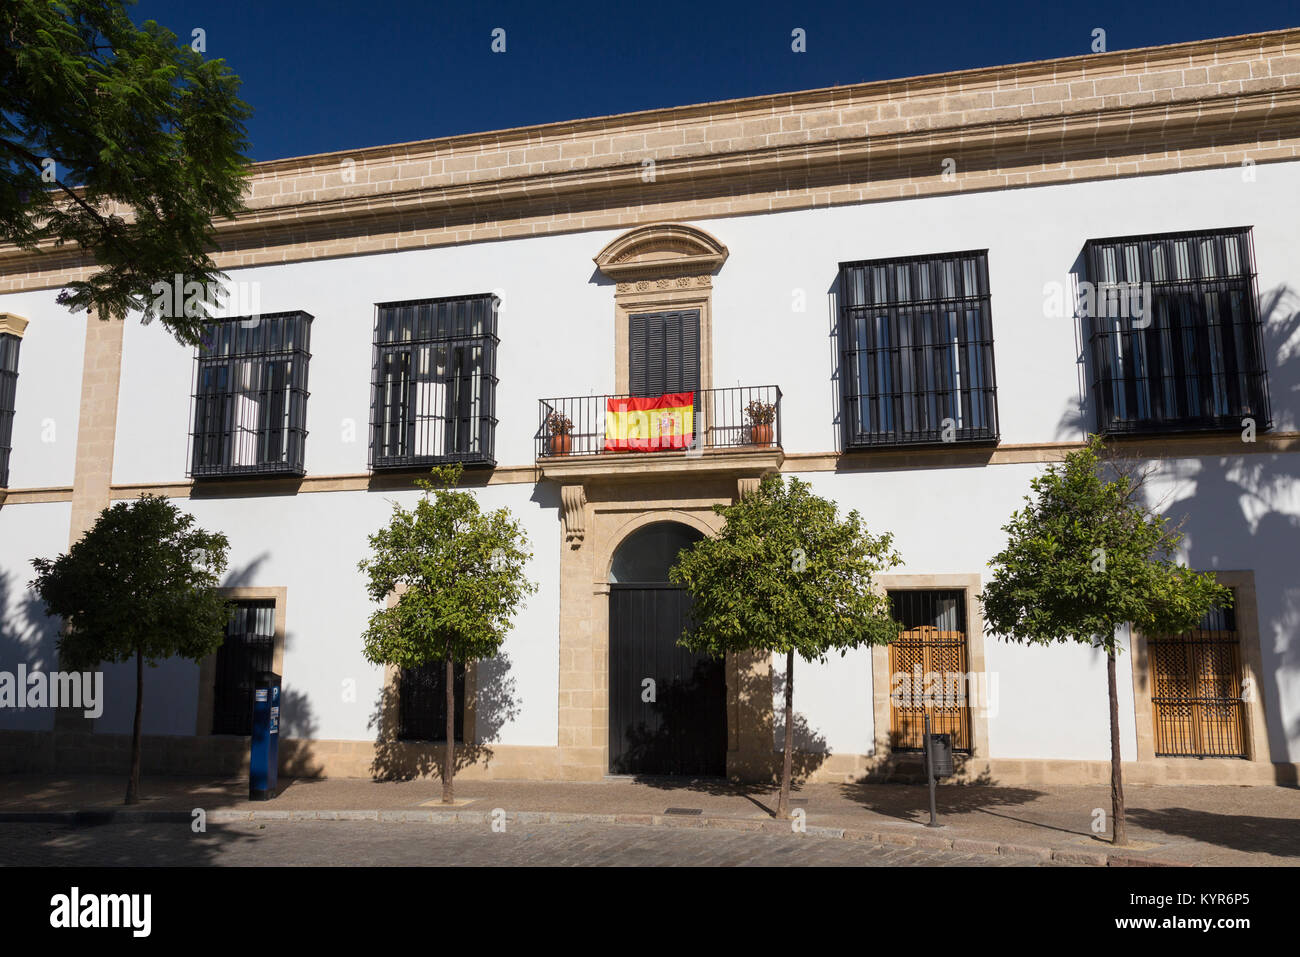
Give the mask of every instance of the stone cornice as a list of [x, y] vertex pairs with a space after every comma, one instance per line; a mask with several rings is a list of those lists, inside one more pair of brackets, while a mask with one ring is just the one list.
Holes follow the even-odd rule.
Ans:
[[[1202, 154], [1188, 168], [1243, 161], [1234, 152], [1251, 148], [1261, 161], [1291, 159], [1300, 140], [1300, 29], [678, 107], [260, 163], [252, 167], [247, 210], [232, 221], [217, 222], [217, 262], [222, 268], [524, 235], [857, 201], [882, 184], [900, 184], [904, 196], [924, 176], [937, 180], [940, 162], [953, 159], [960, 177], [924, 185], [927, 194], [1054, 181], [1054, 168], [1080, 164], [1079, 178], [1154, 171], [1123, 160], [1138, 157], [1175, 157], [1167, 168], [1179, 169], [1179, 151]], [[60, 284], [88, 264], [75, 249], [38, 253], [0, 247], [0, 289]], [[755, 204], [741, 201], [754, 195], [775, 197]]]
[[21, 339], [29, 322], [27, 318], [11, 313], [0, 313], [0, 334], [9, 334]]

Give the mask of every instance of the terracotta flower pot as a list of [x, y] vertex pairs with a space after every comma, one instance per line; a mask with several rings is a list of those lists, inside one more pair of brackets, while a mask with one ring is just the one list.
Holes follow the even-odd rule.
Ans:
[[549, 438], [549, 451], [550, 455], [555, 456], [566, 455], [570, 454], [572, 446], [572, 434], [552, 434]]
[[751, 440], [753, 444], [766, 446], [771, 444], [773, 439], [773, 424], [753, 424], [751, 427]]

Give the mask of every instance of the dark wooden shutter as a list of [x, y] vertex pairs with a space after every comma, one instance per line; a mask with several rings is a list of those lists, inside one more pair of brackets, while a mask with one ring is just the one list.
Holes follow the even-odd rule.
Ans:
[[698, 392], [700, 385], [700, 315], [698, 311], [675, 312], [635, 315], [630, 317], [629, 340], [629, 392], [634, 396], [652, 396], [680, 392]]

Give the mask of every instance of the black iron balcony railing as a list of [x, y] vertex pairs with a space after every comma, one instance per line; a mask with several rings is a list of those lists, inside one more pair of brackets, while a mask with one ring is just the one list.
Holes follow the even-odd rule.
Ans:
[[654, 403], [654, 397], [635, 399], [627, 395], [593, 395], [539, 400], [539, 423], [535, 438], [538, 458], [566, 455], [635, 454], [646, 452], [672, 452], [701, 453], [707, 450], [740, 450], [781, 446], [781, 390], [774, 385], [702, 390], [692, 394], [689, 401]]

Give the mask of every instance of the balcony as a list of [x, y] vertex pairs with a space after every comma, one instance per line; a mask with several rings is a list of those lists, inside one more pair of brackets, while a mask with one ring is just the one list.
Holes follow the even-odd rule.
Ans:
[[675, 394], [686, 398], [595, 395], [541, 399], [535, 441], [536, 461], [545, 476], [565, 479], [669, 471], [759, 474], [781, 464], [781, 390], [775, 385], [734, 387]]

